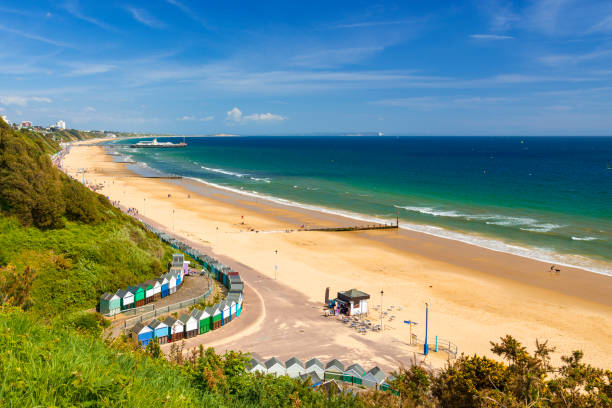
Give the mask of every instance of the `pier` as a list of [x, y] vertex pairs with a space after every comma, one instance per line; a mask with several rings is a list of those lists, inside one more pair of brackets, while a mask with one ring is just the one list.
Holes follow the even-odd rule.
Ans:
[[359, 226], [339, 227], [314, 228], [308, 228], [300, 229], [297, 231], [311, 231], [334, 232], [362, 231], [367, 230], [384, 230], [397, 229], [399, 228], [398, 223], [394, 225], [363, 225]]

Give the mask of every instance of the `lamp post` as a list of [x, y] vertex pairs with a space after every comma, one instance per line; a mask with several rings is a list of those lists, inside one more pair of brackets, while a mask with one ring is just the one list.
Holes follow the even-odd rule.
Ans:
[[174, 218], [175, 213], [175, 209], [172, 209], [172, 231], [175, 232], [175, 216]]
[[278, 259], [277, 257], [278, 253], [278, 250], [275, 250], [275, 267], [274, 265], [275, 271], [275, 280], [277, 280], [277, 273], [278, 267], [277, 263]]
[[428, 327], [428, 303], [426, 303], [426, 327], [425, 332], [424, 351], [424, 355], [428, 355], [428, 345], [427, 341]]
[[381, 301], [380, 318], [380, 328], [382, 331], [383, 327], [383, 296], [384, 292], [382, 289], [380, 293], [381, 295]]
[[146, 198], [143, 198], [143, 216], [147, 215], [146, 214]]

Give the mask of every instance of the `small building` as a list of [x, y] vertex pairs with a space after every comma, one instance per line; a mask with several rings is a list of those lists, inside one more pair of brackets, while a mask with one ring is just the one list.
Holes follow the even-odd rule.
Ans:
[[120, 289], [115, 293], [120, 299], [120, 307], [122, 311], [125, 310], [130, 309], [134, 307], [134, 294], [129, 291], [130, 290], [124, 290]]
[[170, 294], [169, 287], [169, 283], [168, 278], [166, 274], [165, 274], [160, 278], [162, 279], [161, 284], [161, 297], [163, 298], [169, 295]]
[[222, 311], [223, 319], [223, 325], [227, 324], [231, 321], [230, 308], [230, 304], [227, 300], [223, 300], [225, 301], [220, 302], [220, 307]]
[[327, 379], [332, 379], [341, 380], [344, 372], [344, 365], [338, 359], [333, 359], [327, 363], [325, 367], [324, 375], [324, 379], [329, 380]]
[[286, 375], [292, 378], [296, 378], [305, 373], [305, 369], [304, 364], [300, 360], [295, 357], [293, 357], [288, 360], [285, 363]]
[[190, 338], [198, 335], [198, 320], [192, 315], [183, 314], [178, 318], [184, 325], [185, 338]]
[[236, 312], [237, 304], [234, 298], [227, 297], [227, 303], [229, 304], [230, 308], [230, 321], [234, 318], [236, 317]]
[[100, 299], [100, 313], [107, 315], [112, 316], [121, 312], [121, 299], [115, 294], [108, 293], [104, 293]]
[[338, 303], [342, 313], [349, 315], [349, 316], [366, 314], [368, 311], [368, 300], [370, 297], [370, 295], [364, 292], [360, 291], [356, 289], [351, 289], [344, 292], [338, 292], [337, 303]]
[[220, 308], [220, 304], [215, 304], [212, 308], [213, 311], [212, 316], [212, 329], [215, 330], [221, 327], [222, 325], [222, 311]]
[[343, 373], [342, 379], [344, 382], [348, 382], [354, 384], [362, 384], [362, 379], [365, 373], [365, 369], [358, 364], [353, 364], [347, 368]]
[[362, 381], [362, 385], [370, 388], [374, 388], [378, 389], [385, 380], [386, 377], [383, 371], [378, 367], [374, 367], [366, 373], [363, 377]]
[[165, 324], [170, 327], [170, 335], [169, 342], [181, 341], [184, 337], [184, 327], [183, 323], [179, 320], [172, 318], [174, 317], [168, 316], [164, 321]]
[[306, 362], [305, 367], [305, 371], [307, 374], [311, 373], [315, 373], [320, 379], [324, 378], [324, 366], [322, 362], [316, 358], [313, 358]]
[[247, 367], [247, 371], [251, 373], [255, 373], [257, 372], [261, 373], [265, 375], [267, 371], [264, 365], [256, 359], [255, 358], [251, 358], [249, 362], [249, 366]]
[[182, 268], [176, 267], [171, 267], [170, 269], [170, 273], [174, 274], [176, 278], [176, 285], [177, 289], [182, 284], [183, 272]]
[[197, 333], [200, 334], [200, 318], [203, 312], [202, 310], [195, 308], [191, 311], [190, 316], [192, 316], [197, 322]]
[[309, 373], [305, 373], [300, 375], [299, 378], [303, 381], [309, 380], [311, 385], [313, 388], [317, 387], [322, 384], [323, 379], [315, 372], [311, 372]]
[[266, 373], [268, 374], [272, 374], [278, 377], [279, 376], [285, 375], [286, 373], [285, 367], [284, 367], [282, 362], [277, 358], [276, 357], [272, 357], [264, 363], [264, 364], [266, 368]]
[[176, 275], [170, 272], [166, 274], [169, 282], [168, 286], [169, 290], [169, 294], [174, 294], [176, 291], [176, 282], [177, 278]]
[[199, 334], [203, 334], [211, 330], [211, 324], [212, 326], [211, 317], [211, 313], [210, 315], [212, 308], [210, 307], [206, 307], [199, 316]]
[[155, 301], [161, 299], [161, 284], [160, 280], [156, 279], [152, 279], [154, 280], [145, 281], [153, 286], [153, 301]]
[[184, 254], [179, 253], [175, 253], [174, 255], [173, 253], [172, 266], [173, 267], [178, 267], [183, 268], [184, 262]]
[[154, 295], [153, 291], [154, 291], [153, 285], [151, 285], [148, 281], [137, 285], [141, 288], [142, 288], [145, 294], [144, 304], [148, 304], [152, 302], [153, 302]]
[[132, 339], [136, 344], [140, 344], [141, 346], [146, 347], [153, 338], [153, 329], [147, 326], [142, 323], [137, 323], [131, 330], [131, 335]]
[[395, 381], [395, 377], [393, 375], [389, 375], [380, 385], [379, 389], [385, 391], [392, 390], [390, 382], [391, 383], [394, 379]]
[[163, 322], [157, 319], [153, 319], [148, 325], [153, 331], [153, 338], [157, 339], [157, 340], [160, 345], [168, 343], [168, 338], [170, 334], [170, 327]]
[[144, 305], [145, 303], [145, 290], [139, 285], [137, 286], [132, 286], [128, 288], [128, 292], [129, 290], [134, 296], [134, 302], [136, 307], [140, 307]]

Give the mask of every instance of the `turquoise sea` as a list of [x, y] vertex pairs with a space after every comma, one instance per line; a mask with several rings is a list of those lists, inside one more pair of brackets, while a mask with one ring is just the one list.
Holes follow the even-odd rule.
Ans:
[[[278, 202], [348, 215], [361, 219], [391, 221], [399, 213], [401, 227], [557, 264], [577, 266], [598, 273], [612, 275], [612, 137], [251, 137], [188, 137], [186, 149], [131, 149], [126, 145], [146, 138], [114, 141], [111, 148], [129, 156], [139, 164], [133, 167], [180, 175], [247, 194], [267, 197]], [[158, 141], [177, 141], [160, 137]]]

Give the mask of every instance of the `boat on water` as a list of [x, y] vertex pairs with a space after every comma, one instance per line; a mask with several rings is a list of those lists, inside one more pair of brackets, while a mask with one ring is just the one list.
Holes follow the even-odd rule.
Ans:
[[165, 142], [158, 142], [156, 138], [151, 141], [139, 141], [138, 143], [129, 145], [130, 148], [176, 148], [185, 147], [188, 145], [184, 141], [179, 143]]

